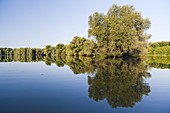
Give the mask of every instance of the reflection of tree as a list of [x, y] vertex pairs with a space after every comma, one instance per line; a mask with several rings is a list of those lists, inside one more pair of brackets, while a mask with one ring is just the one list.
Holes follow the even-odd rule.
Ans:
[[6, 55], [4, 56], [0, 56], [0, 62], [13, 62], [11, 61], [20, 62], [35, 62], [42, 61], [43, 57], [41, 56], [37, 56], [23, 55], [17, 55], [19, 56], [15, 55]]
[[[88, 87], [89, 97], [92, 99], [96, 101], [102, 100], [106, 99], [109, 105], [113, 107], [132, 107], [136, 104], [134, 103], [141, 101], [143, 95], [147, 95], [150, 91], [150, 86], [149, 88], [148, 84], [144, 83], [144, 77], [146, 77], [150, 76], [147, 70], [148, 67], [145, 61], [142, 61], [138, 59], [134, 60], [134, 59], [129, 60], [117, 59], [96, 59], [89, 57], [82, 57], [76, 58], [78, 57], [60, 56], [49, 56], [39, 57], [41, 58], [34, 56], [5, 56], [1, 56], [0, 59], [1, 62], [15, 61], [26, 62], [37, 61], [44, 60], [44, 61], [47, 65], [51, 65], [51, 63], [55, 63], [57, 66], [61, 67], [65, 65], [65, 64], [69, 66], [72, 71], [76, 74], [85, 73], [89, 74], [88, 78], [88, 82], [89, 88]], [[90, 76], [90, 75], [94, 75], [95, 76]]]
[[95, 70], [95, 66], [93, 64], [93, 59], [89, 57], [78, 57], [80, 58], [74, 57], [69, 56], [67, 57], [66, 58], [66, 65], [68, 65], [73, 72], [75, 73], [73, 74], [87, 73], [91, 73], [92, 74]]
[[133, 107], [133, 105], [141, 100], [143, 95], [147, 95], [150, 91], [150, 86], [149, 88], [148, 84], [144, 83], [144, 77], [147, 77], [151, 75], [146, 71], [148, 67], [146, 63], [146, 62], [138, 60], [140, 59], [133, 60], [111, 59], [95, 59], [88, 57], [78, 57], [80, 58], [74, 57], [69, 57], [67, 56], [65, 60], [66, 63], [75, 74], [86, 73], [95, 75], [93, 76], [88, 76], [88, 81], [89, 87], [88, 91], [89, 93], [89, 97], [96, 101], [102, 100], [106, 99], [109, 105], [113, 107]]
[[149, 62], [150, 67], [158, 68], [165, 69], [170, 69], [170, 57], [166, 56], [150, 56], [149, 59], [148, 64]]
[[142, 63], [137, 64], [133, 64], [133, 62], [116, 61], [115, 59], [111, 60], [108, 60], [98, 61], [98, 65], [96, 73], [94, 77], [88, 77], [88, 81], [89, 87], [88, 91], [89, 93], [89, 97], [96, 101], [102, 100], [106, 99], [108, 103], [109, 104], [113, 107], [133, 107], [133, 105], [141, 100], [143, 95], [148, 95], [149, 91], [150, 93], [150, 88], [147, 84], [143, 83], [143, 77], [147, 77], [148, 75], [147, 71], [146, 73], [146, 68], [147, 68], [145, 64], [141, 62]]
[[6, 56], [4, 55], [1, 56], [0, 54], [0, 62], [12, 62], [13, 60], [13, 56], [11, 55], [8, 56], [7, 54]]
[[60, 56], [57, 56], [56, 59], [55, 64], [59, 67], [63, 67], [65, 63]]

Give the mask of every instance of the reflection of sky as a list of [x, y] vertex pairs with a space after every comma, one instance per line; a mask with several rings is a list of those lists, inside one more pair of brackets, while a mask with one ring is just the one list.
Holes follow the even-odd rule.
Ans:
[[151, 88], [151, 93], [150, 91], [149, 97], [144, 98], [141, 103], [138, 105], [136, 106], [139, 107], [140, 107], [140, 104], [141, 104], [143, 109], [140, 111], [143, 111], [143, 113], [169, 113], [170, 111], [170, 106], [169, 108], [170, 102], [170, 70], [166, 69], [160, 69], [152, 68], [150, 71], [152, 76], [153, 77], [149, 78], [146, 80], [149, 84]]
[[[84, 77], [82, 76], [74, 75], [72, 71], [67, 68], [69, 68], [68, 66], [62, 67], [57, 67], [56, 65], [52, 64], [51, 66], [47, 66], [46, 64], [42, 62], [36, 63], [18, 63], [14, 62], [16, 63], [0, 63], [0, 70], [1, 84], [2, 82], [2, 81], [10, 83], [16, 82], [17, 85], [17, 83], [21, 83], [25, 84], [25, 82], [28, 83], [30, 82], [34, 84], [39, 85], [38, 83], [43, 83], [43, 85], [48, 85], [48, 83], [53, 83], [57, 85], [57, 84], [62, 83], [62, 85], [65, 85], [70, 87], [70, 83], [76, 84], [78, 82], [83, 82], [84, 80], [83, 81]], [[74, 80], [76, 82], [71, 82]], [[86, 81], [84, 82], [85, 84], [86, 82]], [[30, 85], [32, 84], [27, 84]]]
[[[30, 113], [32, 112], [28, 110], [36, 109], [34, 110], [39, 109], [44, 112], [55, 111], [53, 108], [58, 109], [63, 106], [64, 107], [60, 109], [66, 110], [68, 110], [64, 108], [66, 107], [70, 109], [75, 106], [70, 102], [75, 102], [75, 105], [80, 105], [78, 104], [84, 100], [77, 101], [81, 98], [85, 98], [88, 99], [87, 88], [87, 83], [86, 76], [77, 76], [72, 73], [68, 68], [69, 67], [61, 68], [60, 68], [54, 65], [50, 66], [46, 66], [45, 63], [39, 62], [41, 63], [0, 63], [0, 108], [0, 113], [2, 110], [2, 112], [6, 110], [14, 110], [18, 108], [22, 110], [21, 111]], [[70, 103], [64, 103], [68, 101]], [[28, 108], [31, 107], [32, 109]], [[33, 107], [38, 107], [36, 108]]]
[[144, 96], [140, 103], [136, 103], [135, 108], [121, 108], [113, 109], [109, 106], [105, 100], [103, 101], [96, 102], [88, 97], [88, 90], [87, 75], [79, 74], [81, 75], [74, 75], [72, 71], [70, 70], [68, 66], [62, 67], [58, 67], [53, 64], [49, 66], [42, 62], [34, 63], [21, 63], [13, 62], [11, 63], [0, 63], [0, 112], [11, 111], [16, 111], [19, 113], [30, 113], [34, 111], [44, 113], [60, 112], [61, 113], [72, 113], [70, 112], [79, 113], [89, 113], [93, 112], [98, 113], [109, 113], [114, 112], [119, 113], [123, 112], [132, 113], [165, 113], [170, 111], [169, 104], [170, 106], [170, 81], [169, 83], [170, 78], [169, 74], [170, 70], [152, 69], [150, 70], [152, 77], [145, 80], [151, 87], [151, 91], [148, 96]]

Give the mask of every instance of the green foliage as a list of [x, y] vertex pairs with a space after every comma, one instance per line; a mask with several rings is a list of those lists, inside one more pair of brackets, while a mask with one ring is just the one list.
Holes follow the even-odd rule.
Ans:
[[156, 47], [152, 48], [154, 47], [149, 47], [148, 52], [149, 50], [149, 55], [165, 56], [163, 55], [167, 56], [170, 55], [170, 46], [163, 46], [159, 47]]
[[58, 56], [62, 55], [66, 55], [66, 46], [63, 44], [57, 44], [56, 47], [56, 55]]
[[135, 103], [141, 100], [143, 95], [148, 95], [149, 91], [150, 93], [150, 87], [146, 84], [142, 82], [144, 81], [143, 77], [148, 77], [150, 76], [148, 72], [147, 71], [147, 65], [143, 62], [132, 62], [124, 61], [121, 59], [110, 59], [104, 60], [106, 59], [102, 60], [99, 60], [95, 63], [97, 63], [97, 67], [95, 76], [89, 76], [88, 78], [89, 90], [88, 88], [89, 93], [89, 97], [96, 101], [102, 100], [106, 99], [109, 105], [113, 107], [113, 108], [118, 107], [132, 107], [136, 104]]
[[150, 37], [150, 35], [146, 34], [146, 30], [149, 29], [150, 25], [150, 21], [147, 19], [143, 19], [140, 13], [134, 10], [133, 6], [121, 6], [113, 5], [109, 10], [106, 15], [97, 12], [90, 16], [89, 19], [89, 27], [90, 27], [88, 31], [89, 35], [89, 37], [94, 37], [97, 42], [97, 50], [98, 54], [103, 54], [117, 56], [121, 56], [125, 54], [128, 55], [137, 55], [141, 54], [146, 55], [147, 49], [147, 41]]
[[170, 69], [170, 57], [166, 56], [149, 56], [148, 59], [149, 57], [148, 63], [150, 66], [151, 67], [165, 69]]
[[162, 42], [158, 42], [150, 43], [149, 46], [149, 50], [148, 48], [149, 54], [149, 55], [158, 56], [169, 56], [170, 54], [170, 43], [168, 40], [167, 42], [163, 41]]
[[157, 42], [151, 43], [150, 42], [149, 47], [155, 48], [159, 47], [170, 46], [170, 41], [161, 41], [163, 42]]
[[79, 56], [77, 55], [81, 54], [81, 52], [83, 49], [83, 43], [87, 40], [83, 37], [81, 37], [75, 36], [68, 46], [66, 48], [66, 54], [69, 56]]
[[0, 48], [0, 55], [13, 56], [13, 55], [16, 56], [33, 56], [37, 55], [38, 56], [42, 56], [43, 54], [42, 49], [38, 48], [14, 48], [16, 49], [8, 48]]
[[82, 53], [80, 53], [80, 55], [87, 56], [95, 56], [96, 43], [94, 41], [90, 40], [86, 40], [83, 45], [84, 45]]
[[61, 56], [57, 56], [55, 62], [55, 64], [59, 67], [63, 67], [65, 63], [65, 62]]
[[24, 56], [19, 55], [21, 56], [13, 55], [2, 55], [4, 56], [0, 55], [0, 62], [13, 62], [11, 61], [20, 62], [36, 62], [44, 60], [42, 58], [42, 56], [31, 56], [25, 55], [26, 56], [22, 55]]
[[51, 45], [46, 45], [45, 49], [44, 50], [44, 54], [47, 56], [51, 56], [52, 54], [52, 49]]
[[80, 56], [82, 57], [67, 56], [65, 62], [66, 60], [65, 64], [69, 66], [70, 68], [74, 73], [75, 74], [85, 73], [92, 74], [95, 72], [95, 68], [93, 64], [94, 63], [92, 58], [90, 57], [86, 57]]
[[69, 45], [66, 46], [66, 55], [71, 56], [91, 56], [95, 55], [95, 45], [94, 41], [85, 39], [86, 38], [82, 37], [75, 36], [72, 41], [71, 41]]

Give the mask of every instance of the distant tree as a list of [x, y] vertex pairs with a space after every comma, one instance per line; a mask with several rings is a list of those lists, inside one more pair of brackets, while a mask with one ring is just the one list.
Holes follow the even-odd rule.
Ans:
[[45, 49], [44, 50], [44, 54], [47, 56], [51, 56], [52, 46], [50, 45], [46, 45]]
[[80, 55], [85, 56], [94, 56], [95, 55], [96, 43], [94, 41], [90, 40], [86, 40], [83, 44], [83, 46], [84, 46], [82, 51], [81, 51]]
[[56, 51], [55, 47], [51, 47], [51, 55], [52, 57], [56, 56]]
[[66, 54], [65, 53], [65, 45], [63, 44], [57, 44], [56, 47], [56, 54], [57, 56], [62, 55]]
[[160, 41], [162, 42], [158, 42], [150, 43], [149, 45], [150, 47], [155, 48], [159, 47], [170, 46], [170, 41]]
[[0, 48], [0, 55], [13, 55], [13, 49], [11, 48]]
[[37, 48], [35, 49], [36, 53], [35, 52], [36, 56], [42, 56], [43, 54], [43, 50], [39, 48]]
[[155, 47], [155, 45], [153, 49], [151, 46], [148, 50], [149, 50], [149, 55], [170, 55], [170, 46], [169, 46]]
[[63, 67], [65, 63], [61, 57], [62, 56], [57, 55], [56, 57], [55, 64], [59, 67]]
[[75, 36], [72, 41], [71, 41], [69, 45], [66, 46], [66, 54], [70, 56], [78, 56], [81, 52], [82, 51], [84, 46], [83, 47], [83, 43], [87, 40], [83, 37], [81, 37]]

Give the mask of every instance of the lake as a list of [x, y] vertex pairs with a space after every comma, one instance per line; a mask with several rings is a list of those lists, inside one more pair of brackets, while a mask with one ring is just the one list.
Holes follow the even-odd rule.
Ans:
[[[44, 58], [41, 60], [33, 58], [31, 60], [8, 58], [1, 57], [0, 60], [0, 113], [114, 113], [170, 113], [170, 71], [168, 67], [170, 64], [157, 63], [150, 61], [145, 61], [137, 60], [105, 59], [79, 58], [64, 58], [66, 59], [58, 58], [53, 59], [51, 58]], [[161, 66], [157, 65], [161, 64]], [[165, 65], [163, 69], [163, 65]]]

